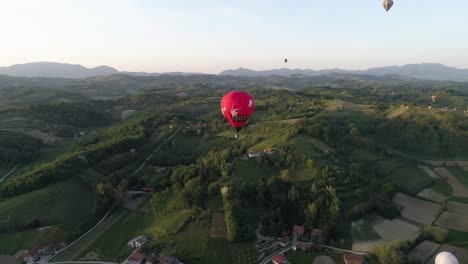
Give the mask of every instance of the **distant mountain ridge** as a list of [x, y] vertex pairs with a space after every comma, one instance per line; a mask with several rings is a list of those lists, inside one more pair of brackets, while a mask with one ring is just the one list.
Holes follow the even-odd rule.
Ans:
[[119, 73], [116, 69], [106, 66], [101, 66], [90, 69], [80, 65], [68, 64], [64, 63], [44, 62], [33, 62], [35, 63], [17, 64], [7, 67], [0, 67], [0, 74], [2, 74], [17, 77], [33, 77], [56, 78], [71, 78], [76, 79], [92, 77], [103, 75], [107, 75]]
[[[350, 74], [380, 76], [391, 75], [397, 75], [410, 78], [414, 78], [426, 80], [466, 81], [468, 81], [468, 69], [459, 69], [435, 63], [424, 63], [420, 64], [409, 64], [402, 66], [393, 66], [374, 68], [362, 70], [328, 69], [322, 70], [300, 69], [289, 69], [285, 68], [260, 71], [242, 68], [225, 70], [218, 74], [222, 76], [231, 75], [231, 76], [254, 77], [270, 76], [274, 75], [281, 76], [301, 75], [308, 76], [319, 76], [331, 74]], [[114, 68], [107, 66], [101, 66], [93, 68], [87, 68], [83, 66], [65, 63], [45, 62], [37, 62], [33, 63], [18, 64], [7, 67], [0, 67], [0, 74], [16, 77], [66, 78], [69, 79], [78, 79], [118, 74], [123, 74], [135, 76], [154, 77], [164, 75], [186, 76], [199, 75], [205, 75], [200, 73], [169, 72], [165, 73], [157, 73], [118, 71]]]
[[386, 67], [372, 68], [365, 70], [351, 70], [335, 69], [317, 70], [304, 69], [306, 70], [298, 69], [285, 69], [287, 68], [259, 71], [242, 68], [231, 70], [225, 70], [218, 75], [247, 76], [252, 77], [276, 75], [283, 76], [288, 76], [298, 74], [308, 76], [318, 76], [332, 73], [347, 74], [359, 74], [379, 76], [390, 75], [398, 75], [406, 77], [429, 80], [467, 81], [468, 81], [468, 69], [458, 69], [453, 67], [449, 67], [441, 64], [429, 63], [424, 63], [420, 64], [409, 64], [402, 66], [390, 66]]
[[148, 76], [146, 77], [165, 75], [179, 75], [184, 76], [195, 75], [198, 73], [186, 73], [180, 72], [158, 73], [134, 72], [121, 72], [109, 66], [100, 66], [93, 68], [87, 68], [81, 65], [51, 62], [35, 62], [33, 63], [17, 64], [7, 67], [0, 67], [0, 74], [16, 77], [31, 77], [54, 78], [78, 79], [117, 74], [124, 74], [138, 76]]

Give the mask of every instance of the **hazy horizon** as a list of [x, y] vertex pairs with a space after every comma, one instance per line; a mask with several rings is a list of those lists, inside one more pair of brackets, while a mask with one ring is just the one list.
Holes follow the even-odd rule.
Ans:
[[[90, 68], [103, 65], [113, 67], [121, 71], [218, 73], [227, 69], [247, 68], [257, 70], [264, 70], [284, 68], [317, 70], [335, 68], [354, 70], [385, 66], [424, 63], [438, 63], [457, 68], [468, 68], [468, 36], [461, 34], [468, 21], [464, 11], [468, 9], [468, 1], [453, 1], [417, 0], [409, 2], [397, 1], [388, 15], [384, 12], [381, 0], [347, 1], [298, 1], [290, 2], [257, 0], [229, 2], [225, 1], [212, 1], [196, 2], [175, 0], [171, 1], [94, 1], [46, 0], [5, 2], [0, 12], [1, 33], [0, 54], [2, 66], [42, 61], [77, 64]], [[288, 57], [287, 65], [282, 61]]]

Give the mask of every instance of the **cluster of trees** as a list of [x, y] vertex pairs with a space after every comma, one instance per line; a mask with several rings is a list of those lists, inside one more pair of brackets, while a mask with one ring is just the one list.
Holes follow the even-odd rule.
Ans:
[[165, 119], [150, 117], [146, 117], [121, 126], [105, 130], [92, 136], [85, 138], [77, 144], [72, 152], [59, 156], [56, 160], [41, 164], [28, 171], [27, 171], [16, 177], [10, 179], [0, 186], [0, 196], [4, 197], [16, 195], [35, 190], [50, 183], [59, 179], [70, 177], [85, 168], [91, 166], [108, 157], [120, 153], [127, 152], [132, 149], [142, 145], [152, 133], [152, 129]]
[[77, 102], [45, 104], [41, 106], [41, 104], [29, 106], [27, 110], [33, 117], [55, 124], [67, 125], [75, 127], [84, 128], [92, 126], [105, 124], [108, 120], [106, 116], [103, 113], [102, 109], [97, 108], [96, 106], [105, 104], [104, 100], [94, 102]]
[[221, 190], [227, 232], [227, 240], [231, 242], [238, 242], [251, 240], [255, 239], [255, 229], [250, 225], [248, 221], [249, 217], [245, 211], [241, 206], [241, 202], [239, 197], [234, 193], [232, 191], [230, 187], [225, 186]]
[[384, 264], [402, 264], [406, 263], [406, 257], [404, 251], [402, 250], [400, 242], [394, 242], [394, 243], [390, 245], [386, 245], [378, 246], [374, 249], [373, 254], [377, 256], [379, 263]]
[[43, 144], [41, 140], [33, 138], [27, 135], [20, 133], [15, 133], [7, 131], [0, 131], [0, 164], [3, 163], [11, 164], [23, 162], [32, 160], [36, 158]]
[[409, 113], [409, 114], [388, 120], [386, 119], [380, 121], [377, 126], [378, 133], [387, 135], [393, 145], [405, 150], [413, 152], [423, 152], [427, 155], [446, 156], [451, 156], [468, 148], [468, 142], [465, 140], [468, 134], [463, 120], [457, 122], [453, 115], [449, 113], [439, 113], [440, 117], [427, 114]]

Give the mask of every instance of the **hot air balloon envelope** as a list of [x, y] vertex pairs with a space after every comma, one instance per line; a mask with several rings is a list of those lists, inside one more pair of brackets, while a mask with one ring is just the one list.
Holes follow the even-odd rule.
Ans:
[[284, 62], [287, 63], [288, 61], [287, 57], [286, 59], [285, 57]]
[[222, 98], [221, 103], [221, 110], [224, 116], [231, 125], [231, 126], [235, 128], [238, 133], [242, 127], [243, 127], [250, 117], [254, 111], [255, 105], [254, 101], [251, 95], [246, 92], [240, 91], [233, 91], [228, 93]]
[[393, 0], [384, 0], [384, 1], [383, 5], [385, 9], [387, 12], [392, 8], [393, 4]]
[[435, 264], [459, 264], [459, 263], [457, 259], [452, 253], [448, 252], [442, 252], [437, 255], [435, 260]]

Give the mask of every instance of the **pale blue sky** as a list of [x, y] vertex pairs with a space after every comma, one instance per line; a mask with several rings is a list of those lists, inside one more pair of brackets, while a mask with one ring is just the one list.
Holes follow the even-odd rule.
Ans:
[[[331, 68], [363, 69], [370, 67], [426, 62], [437, 62], [461, 68], [468, 68], [468, 0], [396, 0], [393, 8], [388, 15], [383, 8], [381, 0], [287, 0], [225, 0], [169, 0], [165, 1], [121, 0], [0, 0], [0, 66], [37, 61], [52, 61], [79, 64], [89, 67], [108, 65], [120, 70], [160, 72], [169, 71], [183, 71], [215, 73], [225, 69], [243, 67], [261, 70], [281, 67], [318, 69]], [[282, 62], [286, 56], [289, 60], [288, 65]]]

